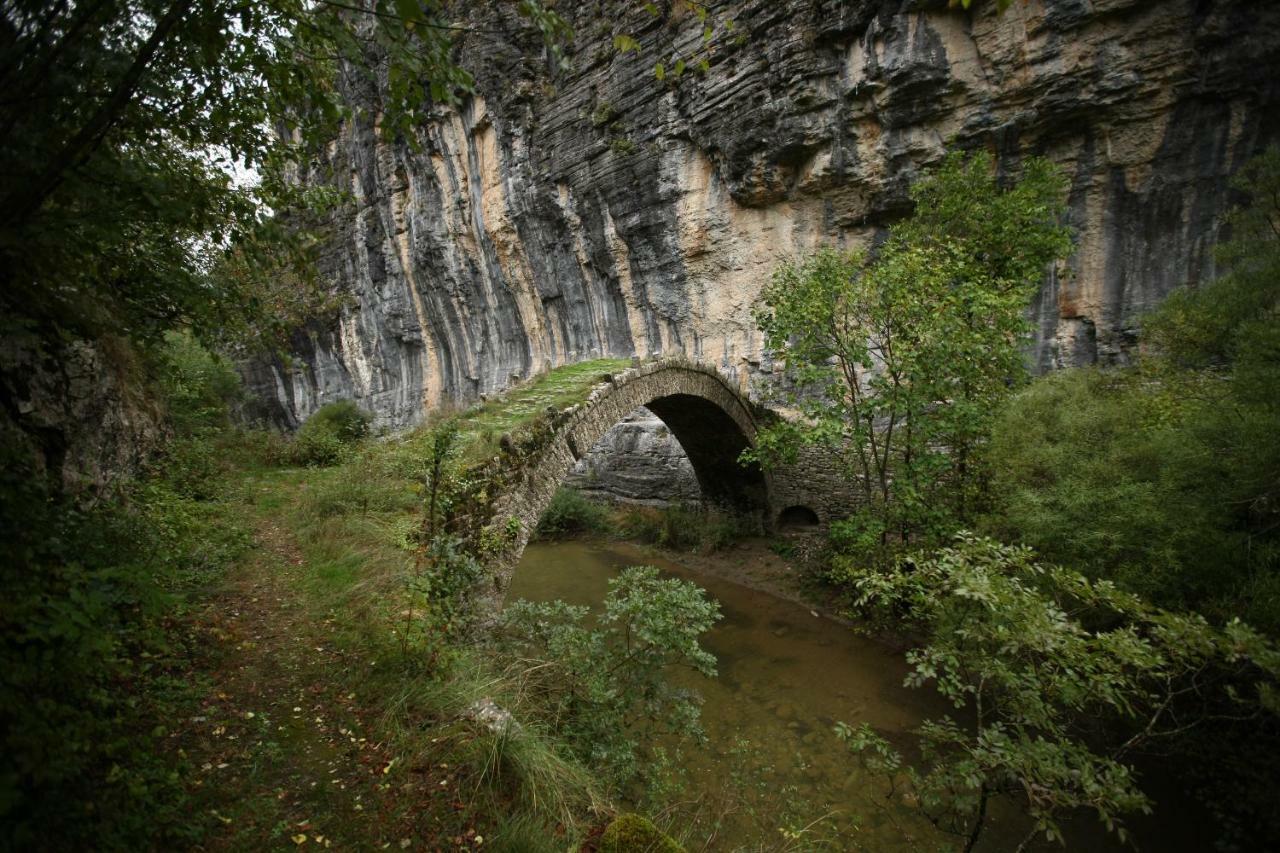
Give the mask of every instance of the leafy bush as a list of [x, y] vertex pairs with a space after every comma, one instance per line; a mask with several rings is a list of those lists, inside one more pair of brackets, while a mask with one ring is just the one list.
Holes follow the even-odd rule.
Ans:
[[418, 556], [408, 583], [409, 598], [402, 637], [402, 647], [407, 654], [412, 648], [429, 670], [437, 670], [449, 664], [455, 657], [460, 639], [470, 631], [478, 615], [477, 594], [487, 570], [463, 546], [462, 542], [451, 536], [437, 535]]
[[169, 418], [179, 435], [195, 435], [228, 426], [230, 410], [244, 394], [239, 375], [229, 362], [205, 348], [190, 333], [171, 331], [166, 333], [159, 353], [158, 386], [166, 405]]
[[359, 408], [353, 400], [340, 400], [321, 407], [309, 417], [303, 427], [303, 431], [310, 429], [330, 432], [344, 442], [354, 442], [367, 436], [372, 416]]
[[0, 623], [0, 849], [130, 849], [186, 845], [181, 839], [194, 828], [184, 810], [180, 781], [160, 742], [191, 687], [180, 675], [171, 674], [186, 655], [183, 637], [168, 630], [168, 622], [187, 590], [207, 583], [249, 545], [246, 533], [217, 504], [192, 498], [188, 489], [155, 478], [89, 507], [51, 491], [27, 458], [6, 458], [0, 482], [0, 580], [6, 593]]
[[171, 332], [153, 354], [158, 389], [175, 434], [143, 478], [91, 500], [61, 492], [17, 442], [0, 441], [0, 581], [5, 591], [5, 606], [0, 613], [0, 812], [0, 848], [101, 849], [177, 846], [195, 829], [183, 807], [185, 797], [177, 770], [161, 745], [166, 729], [192, 694], [178, 667], [191, 656], [171, 622], [190, 590], [205, 586], [249, 546], [249, 536], [216, 499], [226, 490], [219, 435], [229, 425], [229, 408], [240, 396], [240, 379], [228, 363], [210, 354], [189, 335]]
[[231, 456], [241, 463], [247, 465], [260, 465], [272, 467], [288, 464], [290, 460], [290, 443], [280, 432], [270, 428], [260, 429], [244, 429], [237, 432], [234, 441], [229, 449]]
[[921, 743], [921, 768], [907, 766], [903, 755], [867, 725], [837, 730], [870, 769], [887, 774], [904, 790], [904, 799], [974, 848], [987, 822], [991, 798], [1011, 797], [1034, 821], [1024, 845], [1037, 834], [1061, 841], [1060, 818], [1078, 810], [1089, 810], [1124, 839], [1123, 816], [1150, 808], [1131, 765], [1131, 755], [1149, 744], [1178, 742], [1195, 725], [1220, 728], [1226, 720], [1272, 721], [1280, 710], [1276, 689], [1280, 673], [1280, 649], [1238, 620], [1217, 631], [1200, 616], [1162, 611], [1107, 582], [1094, 582], [1075, 572], [1037, 562], [1030, 550], [962, 533], [952, 546], [887, 572], [868, 570], [851, 576], [859, 607], [874, 617], [923, 636], [925, 645], [908, 653], [910, 687], [930, 683], [965, 714], [926, 721], [915, 731]]
[[225, 485], [226, 471], [219, 448], [207, 437], [178, 437], [169, 442], [164, 449], [164, 454], [155, 464], [163, 470], [164, 479], [181, 495], [198, 500], [216, 498]]
[[747, 519], [685, 504], [672, 504], [659, 508], [631, 506], [623, 510], [619, 527], [622, 537], [678, 551], [694, 551], [713, 552], [729, 546], [742, 537], [760, 533], [758, 526]]
[[838, 581], [850, 566], [856, 568], [891, 566], [896, 553], [901, 547], [901, 539], [895, 540], [889, 537], [883, 520], [878, 514], [861, 512], [833, 522], [830, 526], [828, 544], [830, 552], [831, 577]]
[[346, 458], [352, 445], [367, 435], [372, 416], [360, 409], [353, 401], [344, 400], [324, 405], [311, 415], [299, 430], [290, 447], [290, 460], [293, 464], [320, 467], [337, 464]]
[[688, 666], [708, 677], [715, 675], [715, 658], [700, 645], [699, 639], [719, 618], [719, 607], [701, 589], [685, 581], [660, 578], [657, 568], [632, 566], [612, 580], [598, 628], [585, 627], [588, 610], [558, 601], [547, 603], [511, 602], [504, 612], [500, 648], [517, 661], [527, 696], [536, 697], [536, 707], [529, 710], [569, 744], [579, 759], [605, 779], [619, 786], [634, 778], [641, 765], [641, 753], [649, 737], [659, 731], [686, 737], [700, 734], [697, 698], [667, 681], [671, 666]]
[[1022, 539], [1050, 557], [1097, 577], [1109, 577], [1165, 606], [1193, 607], [1222, 622], [1240, 614], [1267, 631], [1280, 632], [1280, 440], [1280, 239], [1272, 225], [1280, 215], [1280, 150], [1272, 150], [1245, 169], [1238, 188], [1252, 195], [1253, 202], [1231, 214], [1232, 237], [1218, 252], [1229, 274], [1203, 287], [1178, 291], [1146, 321], [1146, 350], [1140, 369], [1117, 371], [1077, 370], [1044, 377], [1016, 397], [996, 421], [989, 452], [995, 508], [985, 525], [999, 536]]
[[564, 487], [558, 489], [538, 523], [535, 535], [541, 539], [559, 539], [581, 534], [605, 530], [608, 526], [608, 512], [606, 508], [588, 499], [575, 489]]

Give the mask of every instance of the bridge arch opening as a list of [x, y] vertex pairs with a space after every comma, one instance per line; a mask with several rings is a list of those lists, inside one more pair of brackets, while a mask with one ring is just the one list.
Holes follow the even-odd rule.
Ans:
[[722, 408], [706, 398], [689, 394], [672, 394], [649, 401], [645, 406], [662, 420], [685, 451], [698, 482], [704, 503], [725, 510], [740, 513], [759, 513], [768, 506], [766, 481], [760, 467], [754, 463], [745, 465], [740, 462], [741, 453], [752, 445], [736, 421]]
[[588, 497], [613, 503], [647, 506], [701, 504], [702, 493], [687, 453], [666, 424], [646, 407], [638, 407], [613, 426], [573, 467], [565, 485]]
[[619, 374], [605, 376], [581, 404], [562, 410], [561, 417], [553, 417], [551, 432], [497, 495], [486, 502], [475, 535], [504, 543], [494, 563], [495, 577], [490, 596], [499, 604], [514, 567], [547, 507], [576, 464], [590, 452], [607, 432], [640, 406], [659, 418], [683, 448], [700, 490], [704, 507], [752, 519], [762, 528], [772, 527], [773, 474], [766, 474], [758, 465], [739, 462], [742, 452], [753, 445], [760, 415], [748, 400], [715, 369], [683, 362], [642, 365]]
[[815, 511], [807, 506], [799, 505], [793, 505], [785, 508], [780, 512], [777, 521], [777, 527], [782, 530], [793, 530], [818, 527], [820, 523], [820, 519]]

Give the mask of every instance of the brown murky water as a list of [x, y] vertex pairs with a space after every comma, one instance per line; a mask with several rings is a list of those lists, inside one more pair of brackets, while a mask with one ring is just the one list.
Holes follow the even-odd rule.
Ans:
[[[927, 850], [960, 848], [957, 838], [940, 833], [909, 809], [886, 804], [887, 781], [864, 771], [832, 733], [835, 722], [869, 723], [911, 757], [908, 731], [926, 717], [955, 712], [930, 690], [902, 687], [907, 667], [901, 655], [801, 606], [706, 573], [698, 573], [627, 543], [575, 541], [529, 545], [514, 576], [509, 599], [557, 600], [599, 608], [610, 580], [628, 565], [655, 565], [666, 574], [695, 582], [720, 602], [723, 617], [703, 642], [718, 658], [719, 675], [714, 681], [693, 676], [687, 682], [705, 697], [702, 713], [708, 744], [687, 750], [673, 763], [684, 779], [684, 789], [670, 794], [679, 807], [661, 818], [690, 850]], [[980, 851], [1013, 850], [1028, 826], [1010, 807], [996, 806]], [[1069, 849], [1121, 849], [1119, 844], [1087, 825]], [[1161, 843], [1158, 849], [1197, 849]]]

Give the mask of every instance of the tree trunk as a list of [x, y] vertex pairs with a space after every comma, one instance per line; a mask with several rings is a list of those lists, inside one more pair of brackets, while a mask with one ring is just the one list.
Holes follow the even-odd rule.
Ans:
[[971, 853], [975, 848], [985, 823], [986, 811], [989, 794], [984, 782], [980, 788], [980, 793], [978, 811], [976, 818], [969, 835], [964, 849], [964, 853]]

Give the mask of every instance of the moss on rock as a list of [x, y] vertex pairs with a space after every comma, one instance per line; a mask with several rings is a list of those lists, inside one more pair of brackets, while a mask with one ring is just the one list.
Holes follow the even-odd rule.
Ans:
[[684, 853], [684, 849], [669, 836], [657, 828], [649, 819], [634, 813], [627, 813], [619, 816], [607, 827], [601, 837], [599, 847], [600, 853]]

